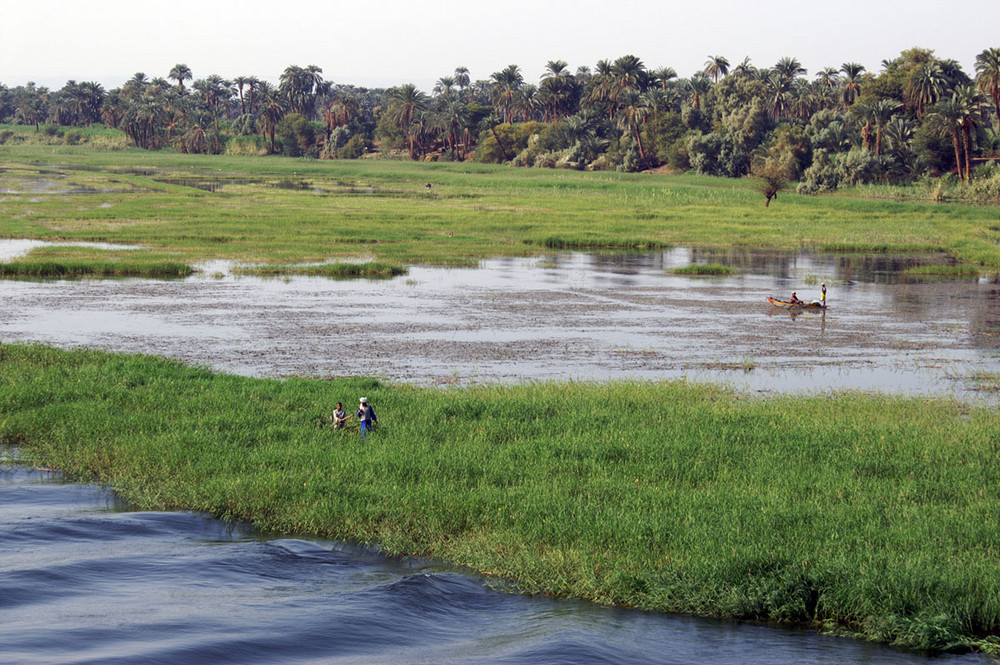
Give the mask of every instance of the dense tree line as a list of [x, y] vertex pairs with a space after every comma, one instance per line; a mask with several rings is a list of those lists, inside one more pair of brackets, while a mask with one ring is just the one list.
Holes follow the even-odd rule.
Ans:
[[572, 70], [564, 60], [549, 61], [538, 83], [527, 82], [516, 64], [474, 81], [464, 66], [439, 79], [429, 94], [410, 84], [387, 89], [369, 89], [325, 81], [319, 66], [288, 66], [276, 85], [252, 76], [195, 78], [187, 65], [177, 64], [161, 79], [138, 73], [119, 88], [107, 91], [98, 83], [70, 81], [58, 92], [31, 84], [10, 88], [0, 84], [0, 120], [29, 125], [86, 126], [99, 123], [122, 130], [137, 147], [202, 153], [237, 152], [354, 159], [374, 150], [403, 153], [413, 159], [477, 160], [526, 166], [635, 171], [661, 166], [734, 177], [757, 173], [801, 181], [805, 191], [869, 182], [899, 182], [930, 174], [954, 173], [959, 180], [971, 180], [978, 160], [1000, 154], [1000, 48], [988, 48], [977, 55], [974, 74], [966, 73], [956, 61], [937, 58], [932, 50], [915, 48], [883, 62], [878, 73], [850, 61], [809, 75], [797, 59], [786, 56], [770, 67], [755, 67], [748, 58], [733, 66], [724, 56], [709, 56], [702, 71], [683, 79], [670, 67], [650, 68], [632, 54]]

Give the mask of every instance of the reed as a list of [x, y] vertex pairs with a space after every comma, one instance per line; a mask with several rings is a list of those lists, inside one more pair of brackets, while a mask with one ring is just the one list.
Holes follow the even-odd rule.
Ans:
[[[953, 402], [848, 394], [750, 399], [717, 387], [681, 383], [562, 383], [435, 389], [388, 385], [364, 378], [267, 380], [223, 375], [162, 359], [8, 344], [0, 346], [0, 442], [18, 444], [35, 463], [62, 468], [70, 477], [108, 483], [137, 507], [199, 509], [224, 518], [249, 520], [264, 529], [365, 542], [392, 556], [421, 555], [472, 568], [517, 591], [551, 593], [658, 611], [811, 625], [913, 648], [998, 650], [1000, 625], [1000, 567], [995, 512], [1000, 496], [1000, 427], [994, 409], [965, 407]], [[379, 415], [379, 430], [362, 443], [356, 433], [327, 427], [334, 402], [367, 395]]]

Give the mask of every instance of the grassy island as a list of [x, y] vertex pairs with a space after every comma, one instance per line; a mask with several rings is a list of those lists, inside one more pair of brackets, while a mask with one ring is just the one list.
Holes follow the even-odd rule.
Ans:
[[[719, 388], [684, 383], [543, 384], [443, 389], [382, 385], [370, 379], [272, 380], [228, 376], [156, 358], [0, 344], [0, 442], [19, 445], [35, 463], [61, 467], [71, 477], [107, 483], [139, 508], [191, 508], [275, 530], [371, 543], [390, 555], [429, 556], [507, 581], [521, 591], [565, 595], [651, 610], [802, 624], [914, 648], [997, 650], [1000, 621], [1000, 540], [995, 514], [1000, 498], [1000, 429], [995, 410], [944, 402], [847, 394], [831, 397], [748, 399]], [[333, 404], [364, 394], [376, 406], [381, 428], [362, 444], [356, 430], [334, 431], [328, 426]]]

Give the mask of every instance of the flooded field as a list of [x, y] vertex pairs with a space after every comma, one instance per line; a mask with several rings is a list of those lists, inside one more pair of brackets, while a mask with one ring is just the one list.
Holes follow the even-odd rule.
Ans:
[[[765, 393], [864, 390], [994, 401], [1000, 379], [1000, 286], [988, 278], [945, 281], [911, 276], [905, 271], [916, 265], [946, 261], [942, 256], [848, 255], [676, 249], [642, 254], [560, 253], [537, 257], [487, 260], [471, 270], [413, 266], [407, 275], [386, 281], [345, 281], [300, 277], [269, 279], [233, 276], [227, 263], [207, 264], [197, 276], [182, 280], [0, 281], [0, 339], [159, 354], [246, 376], [322, 376], [364, 375], [429, 385], [558, 380], [675, 379], [724, 382], [742, 390]], [[820, 283], [828, 285], [828, 310], [796, 313], [770, 306], [767, 295], [819, 298]], [[726, 264], [739, 270], [733, 277], [674, 276], [670, 270], [695, 263]], [[0, 260], [21, 251], [25, 241], [2, 241]]]

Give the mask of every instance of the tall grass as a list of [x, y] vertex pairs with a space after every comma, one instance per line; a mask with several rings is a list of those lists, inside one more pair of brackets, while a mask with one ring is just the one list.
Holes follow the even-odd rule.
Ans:
[[[377, 545], [387, 554], [432, 556], [495, 576], [526, 592], [546, 592], [659, 611], [804, 624], [920, 649], [998, 649], [1000, 625], [1000, 538], [995, 515], [1000, 496], [1000, 426], [994, 409], [961, 407], [955, 403], [849, 394], [800, 398], [749, 399], [715, 387], [673, 383], [562, 383], [442, 389], [393, 386], [362, 378], [277, 381], [221, 375], [162, 359], [0, 344], [0, 442], [20, 444], [35, 463], [61, 467], [73, 477], [109, 483], [140, 508], [192, 508], [286, 532], [301, 532]], [[380, 430], [366, 440], [327, 426], [335, 402], [351, 402], [366, 395], [379, 413]]]

